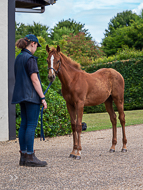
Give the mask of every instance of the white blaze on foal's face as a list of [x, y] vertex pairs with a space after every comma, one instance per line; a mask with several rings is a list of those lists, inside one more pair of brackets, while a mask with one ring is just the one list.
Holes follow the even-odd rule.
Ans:
[[[52, 54], [51, 59], [51, 68], [53, 68], [53, 67], [54, 56]], [[53, 73], [53, 69], [52, 70], [52, 75]]]

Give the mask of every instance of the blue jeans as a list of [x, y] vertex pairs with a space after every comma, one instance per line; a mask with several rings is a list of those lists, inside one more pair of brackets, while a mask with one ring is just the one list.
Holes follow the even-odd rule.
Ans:
[[19, 131], [19, 138], [20, 150], [22, 151], [26, 151], [31, 153], [35, 151], [33, 149], [34, 143], [35, 130], [38, 122], [40, 108], [40, 104], [30, 103], [32, 102], [27, 102], [25, 101], [20, 103], [21, 111], [21, 123]]

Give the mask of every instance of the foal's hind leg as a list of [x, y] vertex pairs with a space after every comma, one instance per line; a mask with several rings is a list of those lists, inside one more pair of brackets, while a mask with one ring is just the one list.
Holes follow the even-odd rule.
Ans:
[[109, 114], [112, 125], [113, 132], [112, 145], [110, 149], [110, 152], [115, 152], [115, 147], [117, 143], [117, 132], [116, 123], [117, 125], [116, 115], [114, 110], [112, 104], [113, 101], [111, 95], [105, 102], [105, 106], [108, 113]]
[[125, 121], [124, 106], [124, 102], [123, 98], [121, 99], [114, 99], [114, 101], [117, 107], [119, 115], [119, 119], [122, 127], [123, 139], [123, 145], [122, 152], [127, 152], [127, 146], [126, 148], [127, 140], [125, 132]]

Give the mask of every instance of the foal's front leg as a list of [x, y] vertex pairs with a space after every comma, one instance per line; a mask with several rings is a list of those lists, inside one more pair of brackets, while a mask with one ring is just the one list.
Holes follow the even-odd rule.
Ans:
[[75, 124], [71, 124], [73, 133], [73, 148], [72, 152], [71, 152], [69, 157], [73, 157], [72, 158], [76, 157], [77, 148], [77, 144], [78, 144], [77, 138], [76, 125]]
[[71, 152], [69, 157], [74, 158], [75, 158], [77, 152], [77, 148], [78, 142], [77, 138], [76, 123], [76, 115], [75, 108], [67, 102], [66, 105], [67, 103], [67, 108], [70, 115], [71, 120], [71, 124], [73, 135], [73, 148], [72, 152]]
[[82, 151], [81, 142], [81, 137], [82, 127], [81, 123], [79, 126], [77, 123], [76, 127], [77, 133], [78, 142], [77, 149], [77, 154], [75, 156], [76, 159], [81, 159], [81, 149]]
[[83, 109], [84, 105], [83, 107], [83, 102], [81, 102], [77, 104], [76, 109], [77, 119], [76, 126], [77, 136], [78, 142], [77, 149], [77, 153], [75, 157], [77, 159], [81, 159], [81, 149], [82, 151], [81, 142], [81, 137], [82, 127], [82, 123]]

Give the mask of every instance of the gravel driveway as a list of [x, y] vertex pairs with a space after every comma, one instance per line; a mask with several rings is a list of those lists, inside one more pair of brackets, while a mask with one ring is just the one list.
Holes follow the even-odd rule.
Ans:
[[109, 153], [110, 145], [111, 147], [112, 130], [110, 129], [99, 131], [82, 133], [82, 156], [81, 160], [76, 160], [68, 157], [72, 149], [72, 135], [50, 138], [46, 138], [46, 141], [40, 141], [39, 139], [35, 139], [35, 148], [36, 156], [40, 159], [48, 162], [48, 166], [43, 168], [37, 168], [21, 167], [18, 165], [19, 161], [19, 149], [18, 140], [4, 142], [0, 142], [0, 189], [12, 190], [16, 189], [21, 190], [76, 190], [80, 189], [83, 190], [91, 189], [90, 190], [143, 190], [143, 124], [139, 125], [131, 126], [126, 127], [126, 132], [128, 143], [127, 142], [128, 153], [121, 153], [122, 143], [122, 133], [121, 128], [118, 128], [118, 140], [115, 153]]

